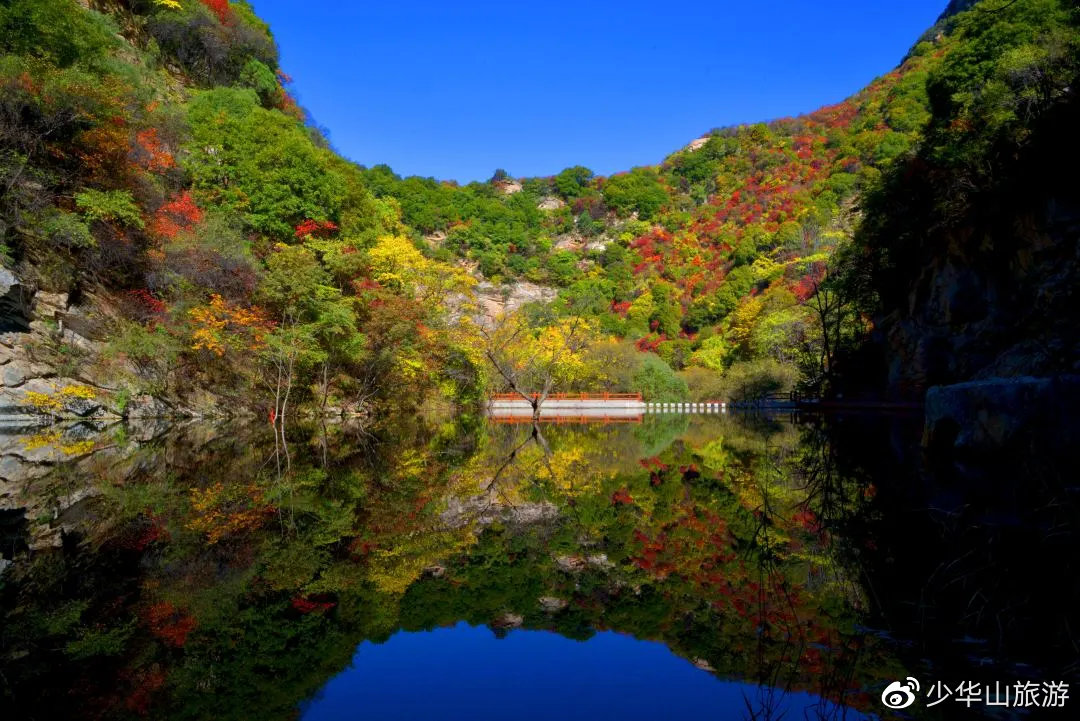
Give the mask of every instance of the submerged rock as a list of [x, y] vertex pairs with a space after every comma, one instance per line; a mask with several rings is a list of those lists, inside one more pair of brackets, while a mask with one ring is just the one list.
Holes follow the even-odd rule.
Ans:
[[556, 613], [563, 610], [568, 607], [569, 603], [566, 600], [554, 597], [545, 596], [538, 599], [538, 603], [545, 612], [550, 613]]
[[578, 573], [584, 570], [586, 566], [586, 560], [579, 556], [560, 556], [555, 558], [556, 566], [561, 570], [568, 573]]
[[1074, 447], [1078, 439], [1075, 408], [1080, 401], [1080, 376], [1065, 375], [1045, 378], [1025, 377], [987, 379], [930, 388], [926, 394], [923, 445], [932, 450], [991, 451], [1021, 447], [1063, 451]]

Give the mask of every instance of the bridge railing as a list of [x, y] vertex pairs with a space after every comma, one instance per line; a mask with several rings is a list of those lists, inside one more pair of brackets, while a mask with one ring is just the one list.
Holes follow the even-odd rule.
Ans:
[[[628, 400], [637, 401], [642, 401], [642, 393], [556, 393], [550, 394], [543, 400], [603, 400], [624, 401]], [[521, 393], [496, 393], [491, 396], [492, 401], [527, 400]], [[542, 396], [538, 393], [532, 393], [527, 396], [534, 400]]]
[[629, 416], [541, 416], [538, 420], [528, 416], [492, 416], [491, 420], [498, 424], [531, 424], [535, 422], [546, 424], [616, 424], [620, 423], [633, 424], [643, 424], [643, 415]]

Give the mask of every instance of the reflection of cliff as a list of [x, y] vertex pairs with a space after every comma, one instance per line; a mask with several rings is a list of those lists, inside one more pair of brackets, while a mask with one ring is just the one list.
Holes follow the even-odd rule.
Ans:
[[27, 518], [26, 533], [15, 545], [33, 550], [60, 546], [65, 535], [87, 536], [103, 533], [103, 529], [90, 527], [96, 522], [110, 522], [109, 514], [99, 517], [94, 509], [110, 486], [168, 475], [171, 470], [194, 469], [196, 460], [223, 453], [232, 466], [236, 464], [244, 433], [236, 427], [229, 428], [229, 436], [223, 439], [224, 427], [210, 423], [172, 425], [163, 419], [132, 419], [123, 425], [110, 418], [39, 426], [7, 426], [0, 429], [0, 510]]
[[836, 534], [841, 557], [848, 557], [858, 567], [871, 604], [866, 622], [910, 643], [907, 671], [914, 671], [929, 658], [933, 676], [959, 678], [972, 671], [972, 660], [977, 658], [981, 677], [1008, 679], [1077, 678], [1076, 653], [1080, 615], [1076, 580], [1080, 555], [1080, 521], [1074, 465], [1058, 465], [1053, 459], [1026, 454], [1003, 455], [987, 465], [929, 462], [918, 446], [920, 418], [877, 415], [835, 424], [819, 466], [830, 469], [831, 476], [871, 480], [879, 512], [872, 520], [861, 514], [850, 516]]

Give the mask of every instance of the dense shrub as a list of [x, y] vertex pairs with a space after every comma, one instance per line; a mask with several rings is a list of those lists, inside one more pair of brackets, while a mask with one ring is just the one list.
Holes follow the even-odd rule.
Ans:
[[233, 12], [229, 23], [224, 23], [212, 10], [197, 2], [185, 2], [182, 9], [160, 9], [150, 19], [148, 28], [163, 52], [177, 61], [188, 76], [202, 85], [227, 85], [243, 81], [249, 61], [254, 59], [269, 69], [277, 68], [277, 48], [264, 26], [253, 24], [249, 13]]
[[781, 363], [771, 359], [760, 359], [751, 361], [735, 362], [724, 375], [724, 397], [733, 402], [755, 402], [769, 395], [788, 393], [795, 387], [799, 377], [798, 369], [793, 365]]
[[641, 392], [646, 401], [680, 401], [687, 399], [688, 391], [686, 381], [679, 377], [663, 359], [653, 353], [646, 353], [641, 355], [641, 361], [633, 376], [634, 389]]

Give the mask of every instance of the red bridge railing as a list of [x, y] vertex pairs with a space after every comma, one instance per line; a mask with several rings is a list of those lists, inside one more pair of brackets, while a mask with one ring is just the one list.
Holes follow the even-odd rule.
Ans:
[[[626, 400], [642, 401], [642, 393], [554, 393], [547, 396], [545, 400]], [[491, 396], [491, 400], [496, 401], [519, 400], [527, 400], [522, 394], [514, 393], [498, 393]], [[529, 394], [529, 398], [534, 399], [540, 398], [540, 393]]]
[[547, 424], [611, 424], [616, 423], [639, 424], [643, 423], [643, 418], [640, 414], [636, 416], [543, 416], [535, 420], [530, 416], [492, 416], [488, 419], [497, 424], [531, 424], [535, 422]]

